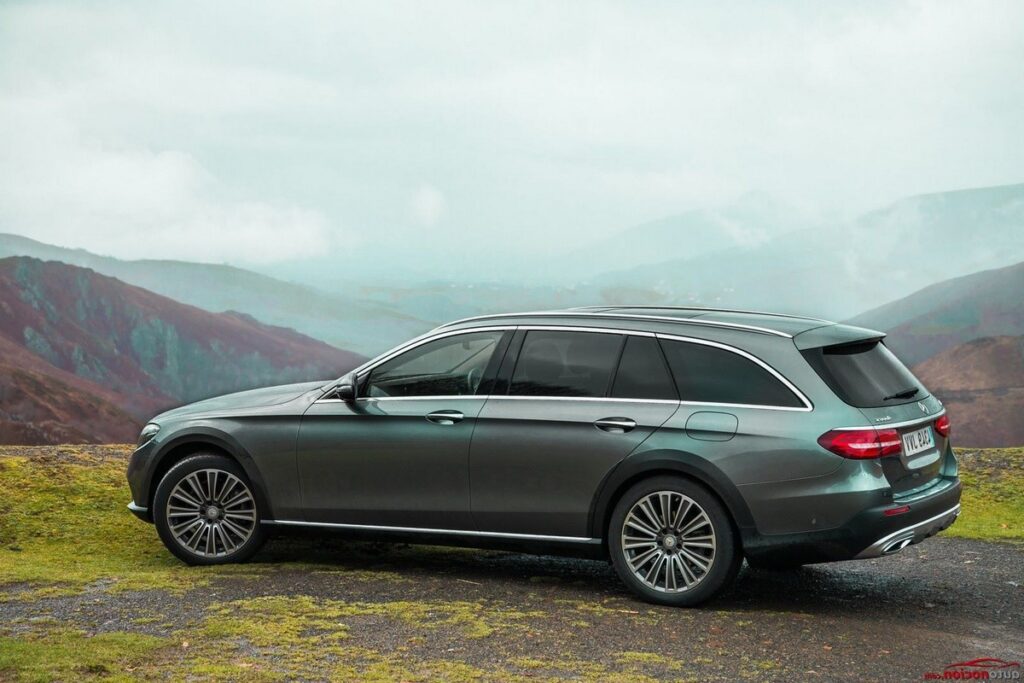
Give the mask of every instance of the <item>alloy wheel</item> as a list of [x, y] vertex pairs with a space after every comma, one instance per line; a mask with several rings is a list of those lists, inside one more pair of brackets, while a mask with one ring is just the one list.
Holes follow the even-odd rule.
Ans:
[[681, 593], [692, 589], [706, 577], [714, 564], [716, 552], [716, 537], [714, 528], [706, 511], [690, 497], [676, 491], [656, 491], [640, 498], [626, 514], [621, 533], [621, 548], [626, 563], [636, 578], [649, 588], [666, 593]]
[[227, 471], [209, 468], [191, 472], [175, 484], [167, 500], [167, 520], [170, 531], [177, 543], [190, 552], [203, 557], [223, 557], [233, 554], [249, 540], [257, 525], [256, 502], [248, 486], [238, 477]]

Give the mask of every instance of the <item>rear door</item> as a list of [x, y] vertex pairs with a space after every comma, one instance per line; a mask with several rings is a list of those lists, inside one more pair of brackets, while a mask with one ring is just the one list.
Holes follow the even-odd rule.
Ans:
[[941, 474], [944, 453], [948, 445], [947, 439], [935, 430], [934, 422], [943, 412], [942, 404], [932, 396], [907, 367], [878, 338], [805, 350], [803, 354], [823, 379], [843, 401], [860, 409], [869, 424], [879, 429], [895, 429], [901, 441], [901, 454], [897, 457], [882, 457], [881, 464], [894, 493], [903, 493], [926, 486]]
[[478, 416], [470, 453], [470, 481], [473, 518], [481, 531], [569, 537], [586, 537], [591, 500], [607, 473], [661, 426], [679, 406], [676, 394], [654, 335], [627, 335], [614, 331], [532, 328], [518, 331], [495, 389]]

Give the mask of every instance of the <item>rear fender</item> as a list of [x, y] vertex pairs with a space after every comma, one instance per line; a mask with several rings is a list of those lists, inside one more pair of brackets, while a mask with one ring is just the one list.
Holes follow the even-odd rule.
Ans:
[[729, 512], [742, 537], [746, 537], [755, 531], [755, 525], [748, 506], [737, 488], [719, 468], [709, 461], [689, 452], [665, 449], [655, 449], [630, 456], [617, 465], [605, 478], [600, 486], [592, 504], [589, 522], [589, 533], [592, 538], [605, 538], [607, 524], [612, 510], [620, 495], [632, 484], [648, 476], [663, 474], [677, 474], [697, 481], [719, 497]]

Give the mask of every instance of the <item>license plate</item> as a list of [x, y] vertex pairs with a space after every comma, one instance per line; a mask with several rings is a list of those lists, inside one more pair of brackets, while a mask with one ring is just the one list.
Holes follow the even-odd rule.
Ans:
[[908, 456], [916, 454], [930, 449], [934, 447], [934, 440], [932, 430], [930, 426], [902, 435], [902, 443], [903, 453]]

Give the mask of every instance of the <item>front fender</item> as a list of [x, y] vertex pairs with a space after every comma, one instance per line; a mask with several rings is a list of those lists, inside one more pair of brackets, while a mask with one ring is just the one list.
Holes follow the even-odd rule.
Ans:
[[199, 451], [205, 446], [225, 452], [235, 459], [243, 469], [253, 486], [257, 502], [261, 510], [266, 510], [268, 518], [273, 518], [273, 509], [262, 476], [251, 455], [231, 434], [212, 426], [196, 425], [182, 430], [160, 444], [151, 456], [147, 474], [143, 481], [144, 490], [140, 492], [152, 512], [152, 502], [158, 482], [155, 477], [162, 476], [171, 467], [168, 458], [172, 458], [184, 448]]

